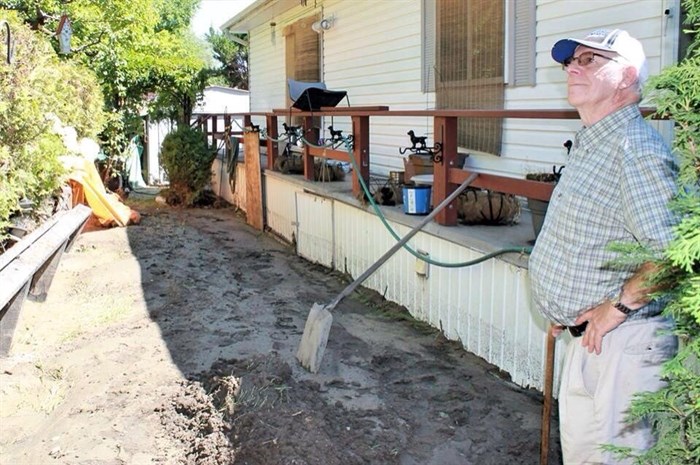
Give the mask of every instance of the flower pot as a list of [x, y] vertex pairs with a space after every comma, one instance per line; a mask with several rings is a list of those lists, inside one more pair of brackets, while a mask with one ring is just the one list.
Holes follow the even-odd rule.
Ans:
[[549, 202], [545, 201], [528, 198], [528, 207], [531, 212], [533, 229], [535, 234], [535, 238], [536, 240], [544, 222], [545, 217]]

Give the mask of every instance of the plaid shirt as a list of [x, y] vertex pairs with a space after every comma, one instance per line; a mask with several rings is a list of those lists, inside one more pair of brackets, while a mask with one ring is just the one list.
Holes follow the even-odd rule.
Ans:
[[[607, 249], [612, 241], [637, 242], [650, 246], [655, 251], [663, 250], [672, 237], [673, 216], [666, 206], [676, 190], [677, 164], [660, 136], [642, 117], [637, 105], [630, 105], [612, 113], [593, 125], [578, 132], [561, 178], [552, 195], [543, 227], [529, 261], [533, 300], [538, 309], [551, 321], [570, 326], [579, 314], [619, 294], [622, 285], [634, 274], [634, 269], [613, 269], [608, 263], [619, 255]], [[662, 312], [662, 302], [653, 301], [629, 316], [629, 320], [649, 317]]]

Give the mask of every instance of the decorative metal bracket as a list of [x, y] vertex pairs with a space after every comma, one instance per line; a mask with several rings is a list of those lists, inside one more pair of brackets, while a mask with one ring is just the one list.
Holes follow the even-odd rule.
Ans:
[[352, 149], [354, 139], [352, 134], [345, 137], [342, 136], [342, 130], [335, 130], [331, 124], [328, 128], [330, 132], [331, 137], [325, 141], [331, 148], [335, 150], [344, 145], [347, 141]]
[[287, 136], [288, 144], [292, 145], [296, 145], [300, 138], [301, 134], [301, 126], [290, 126], [285, 123], [282, 123], [285, 131], [285, 135]]
[[427, 137], [423, 136], [419, 137], [415, 135], [414, 131], [410, 130], [407, 134], [409, 135], [412, 143], [412, 147], [399, 147], [399, 154], [404, 154], [408, 151], [417, 155], [428, 155], [433, 163], [443, 163], [442, 148], [442, 144], [437, 142], [432, 147], [428, 147], [426, 143]]

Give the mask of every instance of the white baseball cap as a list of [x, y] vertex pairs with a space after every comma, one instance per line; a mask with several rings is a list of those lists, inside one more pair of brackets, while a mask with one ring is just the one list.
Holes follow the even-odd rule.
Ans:
[[557, 41], [552, 48], [551, 53], [553, 59], [558, 62], [562, 63], [573, 55], [577, 47], [581, 45], [598, 50], [615, 52], [637, 69], [639, 82], [644, 82], [648, 76], [647, 63], [646, 57], [641, 43], [636, 39], [630, 36], [627, 31], [619, 29], [610, 30], [604, 29], [599, 29], [590, 33], [583, 39], [568, 38]]

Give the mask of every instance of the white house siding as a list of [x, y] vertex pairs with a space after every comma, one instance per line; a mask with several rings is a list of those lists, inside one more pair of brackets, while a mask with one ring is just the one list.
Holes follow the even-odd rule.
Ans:
[[[421, 2], [410, 0], [388, 0], [379, 2], [370, 0], [347, 1], [336, 0], [325, 2], [324, 15], [336, 17], [334, 27], [323, 34], [323, 77], [329, 87], [347, 90], [351, 106], [388, 105], [391, 110], [422, 109], [434, 108], [434, 93], [426, 94], [421, 91]], [[372, 117], [370, 127], [372, 172], [385, 175], [390, 171], [403, 168], [402, 156], [398, 152], [399, 147], [411, 145], [406, 132], [412, 128], [417, 134], [432, 134], [432, 118], [390, 118]]]
[[[277, 22], [277, 26], [264, 25], [250, 31], [250, 49], [255, 53], [250, 53], [249, 62], [249, 88], [251, 92], [251, 112], [257, 112], [270, 111], [271, 109], [284, 107], [285, 95], [285, 65], [284, 38], [282, 34], [283, 25]], [[264, 119], [259, 117], [252, 117], [255, 123], [262, 123], [264, 128]]]
[[[650, 75], [658, 74], [662, 67], [672, 64], [676, 59], [674, 48], [678, 33], [677, 18], [669, 18], [664, 13], [666, 8], [678, 12], [678, 0], [537, 0], [536, 87], [506, 87], [506, 108], [570, 108], [566, 100], [566, 75], [558, 64], [551, 59], [550, 51], [553, 44], [562, 37], [581, 37], [593, 30], [601, 28], [624, 28], [643, 43], [647, 56]], [[499, 158], [474, 156], [468, 162], [477, 169], [521, 177], [527, 172], [551, 169], [553, 164], [564, 165], [566, 150], [561, 146], [567, 139], [571, 139], [580, 127], [580, 121], [552, 121], [507, 119], [504, 126], [503, 156]], [[668, 123], [656, 123], [657, 127], [669, 137]]]
[[[322, 34], [322, 46], [323, 80], [329, 88], [347, 90], [351, 106], [388, 105], [392, 110], [434, 108], [434, 94], [421, 93], [421, 42], [420, 1], [408, 0], [336, 0], [317, 3], [318, 8], [296, 7], [274, 20], [277, 25], [273, 28], [266, 24], [253, 29], [250, 36], [251, 50], [250, 73], [251, 111], [268, 111], [274, 108], [285, 108], [286, 85], [285, 72], [284, 26], [311, 14], [322, 14], [324, 18], [334, 17], [333, 27]], [[402, 157], [398, 151], [399, 147], [409, 145], [407, 130], [412, 129], [418, 133], [432, 133], [432, 120], [428, 118], [372, 118], [371, 137], [372, 172], [387, 175], [388, 171], [403, 168]], [[332, 122], [336, 129], [342, 129], [346, 135], [350, 132], [350, 118], [337, 116]], [[323, 123], [324, 129], [332, 123], [329, 117]], [[253, 118], [262, 121], [261, 117]]]
[[296, 226], [297, 222], [296, 213], [296, 202], [295, 197], [297, 192], [303, 192], [302, 188], [292, 182], [288, 182], [278, 177], [269, 176], [267, 171], [264, 180], [264, 193], [266, 224], [274, 233], [287, 241], [291, 243], [296, 241]]
[[326, 197], [304, 192], [296, 192], [296, 199], [297, 253], [309, 261], [323, 265], [329, 268], [334, 268], [334, 236], [333, 232], [334, 210], [333, 200]]
[[247, 195], [245, 165], [238, 163], [235, 173], [235, 192], [232, 192], [226, 164], [220, 155], [213, 161], [211, 171], [212, 175], [211, 180], [211, 184], [212, 190], [215, 194], [244, 211], [246, 210]]
[[[315, 2], [316, 8], [297, 6], [275, 21], [277, 26], [261, 25], [251, 32], [251, 73], [252, 111], [262, 111], [285, 107], [284, 42], [282, 31], [285, 25], [312, 14], [334, 17], [333, 27], [322, 34], [323, 80], [329, 88], [347, 90], [352, 106], [387, 105], [394, 110], [434, 109], [435, 94], [421, 92], [421, 0], [326, 0]], [[648, 55], [650, 74], [675, 61], [673, 44], [678, 32], [676, 21], [663, 15], [666, 8], [677, 10], [679, 0], [537, 0], [536, 86], [506, 87], [505, 108], [569, 108], [566, 99], [565, 75], [550, 56], [551, 45], [564, 36], [581, 36], [594, 29], [624, 27], [643, 42]], [[481, 171], [522, 178], [527, 172], [551, 169], [552, 165], [565, 165], [564, 141], [571, 139], [581, 124], [576, 121], [506, 119], [504, 123], [502, 157], [472, 154], [466, 164]], [[391, 170], [402, 168], [402, 156], [397, 149], [408, 144], [407, 129], [432, 136], [432, 120], [428, 118], [388, 118], [374, 117], [371, 126], [372, 173], [385, 175]], [[335, 117], [333, 126], [349, 132], [349, 118]], [[327, 117], [324, 128], [330, 124]]]
[[[521, 385], [542, 388], [544, 368], [544, 344], [543, 333], [546, 328], [546, 321], [530, 308], [529, 284], [526, 269], [495, 259], [467, 268], [444, 268], [430, 265], [427, 278], [418, 275], [415, 270], [416, 258], [405, 250], [401, 250], [363, 284], [391, 300], [403, 304], [414, 317], [443, 330], [446, 337], [459, 342], [468, 350], [509, 373], [513, 381]], [[354, 277], [358, 276], [396, 243], [374, 214], [340, 202], [335, 202], [335, 234], [337, 266]], [[414, 249], [428, 251], [433, 259], [452, 263], [474, 260], [483, 254], [430, 234], [420, 232], [410, 243]], [[394, 222], [389, 222], [401, 237], [411, 229]]]

